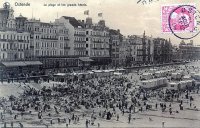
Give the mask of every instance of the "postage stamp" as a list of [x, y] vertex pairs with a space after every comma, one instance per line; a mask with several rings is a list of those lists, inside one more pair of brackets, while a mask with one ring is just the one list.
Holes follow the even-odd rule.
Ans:
[[162, 26], [162, 32], [165, 33], [171, 33], [173, 30], [173, 33], [180, 33], [189, 32], [193, 32], [195, 27], [195, 10], [196, 9], [192, 8], [196, 6], [193, 4], [189, 4], [191, 5], [172, 5], [162, 6], [161, 12]]

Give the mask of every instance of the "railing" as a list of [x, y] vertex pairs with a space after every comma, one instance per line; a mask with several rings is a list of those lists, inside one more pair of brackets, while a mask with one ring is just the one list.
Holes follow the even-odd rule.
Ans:
[[86, 36], [86, 34], [74, 34], [74, 36]]
[[41, 38], [41, 39], [50, 40], [58, 40], [58, 38], [43, 38], [45, 37]]
[[64, 47], [64, 49], [70, 49], [70, 47]]
[[74, 50], [86, 50], [86, 48], [84, 47], [80, 47], [78, 48], [74, 48]]
[[74, 42], [80, 42], [78, 43], [82, 42], [80, 43], [86, 43], [86, 41], [84, 41], [74, 40]]

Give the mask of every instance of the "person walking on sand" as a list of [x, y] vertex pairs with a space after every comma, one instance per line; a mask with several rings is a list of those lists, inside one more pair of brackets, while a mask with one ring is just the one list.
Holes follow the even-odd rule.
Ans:
[[86, 128], [88, 128], [88, 123], [89, 125], [88, 119], [86, 119]]
[[13, 122], [11, 122], [11, 128], [13, 128]]
[[119, 114], [117, 114], [117, 121], [119, 121]]
[[131, 119], [131, 113], [129, 113], [128, 119], [128, 123], [130, 123]]
[[169, 110], [170, 116], [172, 113], [172, 108], [170, 106]]
[[162, 128], [165, 128], [164, 124], [165, 124], [164, 120], [162, 123]]

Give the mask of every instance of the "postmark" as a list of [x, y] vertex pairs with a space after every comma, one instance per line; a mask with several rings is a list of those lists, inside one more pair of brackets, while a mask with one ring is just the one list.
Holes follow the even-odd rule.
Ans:
[[[174, 33], [191, 32], [193, 29], [194, 31], [195, 23], [195, 17], [193, 11], [194, 13], [194, 8], [189, 7], [192, 6], [192, 7], [194, 6], [193, 4], [189, 6], [184, 6], [180, 7], [180, 5], [172, 5], [162, 6], [162, 32], [165, 33], [171, 33], [171, 29], [172, 29]], [[169, 25], [169, 21], [170, 19], [170, 23]], [[170, 30], [170, 26], [171, 28]], [[181, 8], [178, 8], [179, 7]]]
[[170, 33], [174, 34], [177, 38], [184, 39], [189, 39], [193, 38], [199, 34], [200, 33], [199, 29], [200, 25], [200, 13], [195, 6], [195, 4], [184, 4], [180, 5], [168, 5], [162, 6], [161, 10], [162, 28], [162, 32], [165, 33]]
[[[183, 39], [190, 39], [196, 37], [200, 32], [200, 12], [195, 6], [191, 5], [181, 5], [173, 9], [169, 15], [168, 20], [169, 28], [172, 33], [178, 38]], [[186, 32], [188, 32], [187, 35], [182, 35], [182, 34], [177, 32], [177, 31]], [[176, 19], [174, 18], [174, 14], [175, 16], [177, 12], [180, 15], [175, 17], [178, 19]]]

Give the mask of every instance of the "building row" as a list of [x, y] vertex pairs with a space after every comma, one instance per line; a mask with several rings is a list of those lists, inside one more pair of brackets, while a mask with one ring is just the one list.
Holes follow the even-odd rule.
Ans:
[[192, 60], [196, 60], [200, 59], [200, 46], [198, 45], [194, 45], [193, 40], [191, 40], [187, 42], [183, 40], [182, 40], [179, 45], [178, 47], [173, 47], [173, 60], [177, 60], [179, 61], [184, 60], [188, 60], [188, 61]]
[[126, 37], [121, 34], [119, 30], [110, 29], [110, 28], [106, 26], [105, 20], [101, 20], [97, 23], [93, 23], [92, 18], [88, 17], [84, 20], [77, 20], [75, 17], [63, 16], [57, 19], [53, 22], [48, 23], [40, 21], [40, 19], [28, 19], [20, 14], [18, 17], [14, 17], [14, 11], [9, 4], [4, 4], [4, 7], [0, 9], [0, 62], [6, 62], [35, 60], [39, 60], [43, 64], [43, 68], [60, 68], [81, 66], [82, 67], [91, 65], [102, 65], [123, 66], [128, 66], [144, 64], [163, 63], [171, 62], [174, 59], [184, 59], [193, 58], [195, 53], [195, 58], [199, 57], [199, 48], [187, 44], [187, 45], [182, 42], [177, 50], [172, 45], [170, 39], [156, 38], [150, 37], [145, 34], [145, 32], [141, 35], [131, 35]]
[[155, 38], [147, 36], [144, 31], [143, 35], [131, 35], [123, 39], [122, 44], [120, 50], [121, 48], [120, 54], [121, 52], [121, 64], [127, 64], [127, 66], [135, 65], [148, 64], [155, 64], [159, 63], [160, 64], [164, 63], [168, 63], [172, 61], [172, 47], [170, 39], [168, 40], [161, 38]]

